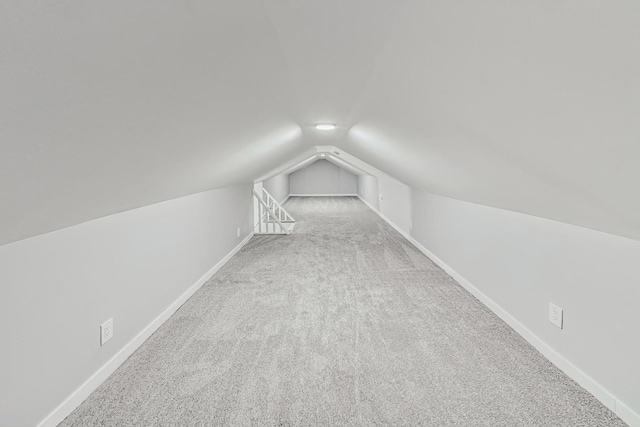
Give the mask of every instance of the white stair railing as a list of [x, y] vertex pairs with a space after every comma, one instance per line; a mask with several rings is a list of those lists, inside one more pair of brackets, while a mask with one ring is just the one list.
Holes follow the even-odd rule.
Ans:
[[289, 213], [289, 212], [284, 209], [267, 190], [263, 188], [262, 191], [263, 195], [263, 199], [267, 205], [274, 213], [277, 218], [283, 223], [295, 223], [296, 221]]
[[262, 192], [253, 191], [256, 202], [256, 215], [255, 234], [291, 234], [296, 221], [266, 190], [262, 189]]

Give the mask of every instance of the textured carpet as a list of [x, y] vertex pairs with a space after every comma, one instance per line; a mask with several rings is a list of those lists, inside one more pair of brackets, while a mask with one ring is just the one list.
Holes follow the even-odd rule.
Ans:
[[299, 221], [291, 236], [262, 236], [254, 238], [146, 342], [61, 425], [67, 426], [355, 425], [506, 426], [625, 426], [615, 415], [555, 367], [510, 328], [356, 198], [291, 198], [286, 206]]

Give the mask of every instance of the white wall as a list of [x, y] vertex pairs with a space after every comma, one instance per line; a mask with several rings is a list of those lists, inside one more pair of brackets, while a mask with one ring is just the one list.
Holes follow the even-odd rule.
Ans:
[[319, 160], [304, 168], [293, 172], [290, 176], [290, 187], [292, 195], [357, 195], [357, 176], [325, 160]]
[[357, 179], [358, 189], [358, 195], [372, 207], [377, 210], [379, 209], [379, 200], [378, 185], [378, 181], [376, 177], [371, 175], [358, 175]]
[[640, 2], [631, 0], [593, 0], [554, 2], [488, 0], [482, 1], [441, 1], [404, 1], [377, 57], [376, 65], [350, 114], [348, 137], [336, 145], [411, 186], [456, 199], [526, 213], [640, 240], [640, 199], [638, 195], [640, 146]]
[[366, 175], [359, 175], [357, 180], [358, 188], [358, 196], [380, 215], [403, 233], [410, 234], [412, 223], [412, 206], [411, 188], [397, 180], [379, 171], [378, 176]]
[[281, 202], [287, 198], [290, 192], [289, 174], [280, 174], [268, 179], [263, 181], [263, 185], [266, 190], [279, 202]]
[[[252, 186], [248, 184], [209, 191], [109, 216], [68, 228], [6, 245], [0, 247], [0, 299], [3, 303], [0, 312], [0, 334], [2, 341], [0, 380], [0, 426], [33, 426], [42, 420], [213, 267], [252, 232]], [[102, 348], [99, 344], [99, 325], [110, 317], [114, 318], [114, 337]], [[241, 237], [236, 237], [236, 227], [241, 227]]]
[[[447, 198], [414, 189], [412, 193], [413, 219], [412, 237], [504, 310], [533, 334], [619, 399], [618, 412], [631, 409], [640, 414], [640, 342], [638, 338], [640, 289], [640, 242], [580, 227], [527, 215]], [[561, 330], [547, 321], [550, 301], [564, 309], [565, 328]], [[611, 405], [612, 397], [603, 392], [599, 397]]]
[[[284, 57], [280, 33], [271, 18], [271, 6], [257, 7], [251, 2], [165, 3], [132, 6], [129, 0], [115, 0], [79, 6], [75, 1], [53, 4], [0, 1], [0, 227], [0, 245], [117, 213], [196, 193], [250, 181], [302, 152], [307, 141], [289, 108], [301, 99], [304, 105], [314, 106], [316, 96], [297, 98], [290, 72], [292, 66]], [[332, 74], [318, 70], [327, 80], [308, 79], [323, 86], [315, 89], [326, 97], [324, 86], [336, 88], [335, 81], [340, 78], [341, 87], [349, 86], [342, 71], [334, 69]], [[324, 69], [335, 68], [324, 61], [316, 64]]]
[[381, 214], [405, 233], [409, 233], [411, 229], [412, 212], [411, 205], [411, 191], [410, 187], [387, 175], [378, 175], [379, 209]]

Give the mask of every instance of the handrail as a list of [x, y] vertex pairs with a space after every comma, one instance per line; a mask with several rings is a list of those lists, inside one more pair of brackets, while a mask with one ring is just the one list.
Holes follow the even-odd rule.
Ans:
[[274, 214], [277, 215], [279, 220], [289, 223], [295, 223], [296, 221], [280, 204], [271, 194], [267, 192], [267, 190], [263, 188], [263, 195], [267, 200], [267, 204], [270, 208], [274, 209]]
[[266, 208], [267, 214], [263, 215], [260, 215], [259, 224], [257, 225], [261, 226], [263, 218], [268, 214], [280, 227], [284, 234], [289, 234], [292, 232], [286, 228], [279, 218], [278, 218], [270, 207], [254, 189], [253, 193], [256, 198], [263, 207]]

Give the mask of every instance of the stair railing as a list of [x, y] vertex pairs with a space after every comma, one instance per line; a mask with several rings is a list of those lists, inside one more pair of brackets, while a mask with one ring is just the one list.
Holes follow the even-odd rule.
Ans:
[[[268, 192], [264, 191], [262, 196], [267, 195], [264, 201], [260, 194], [254, 190], [253, 192], [255, 198], [258, 202], [258, 208], [257, 212], [258, 220], [255, 226], [255, 232], [258, 234], [290, 234], [295, 221], [271, 196]], [[289, 227], [285, 226], [284, 222], [289, 223], [293, 223]]]
[[295, 223], [296, 221], [280, 204], [267, 190], [263, 188], [262, 191], [263, 195], [263, 199], [269, 208], [273, 210], [274, 213], [282, 223]]

